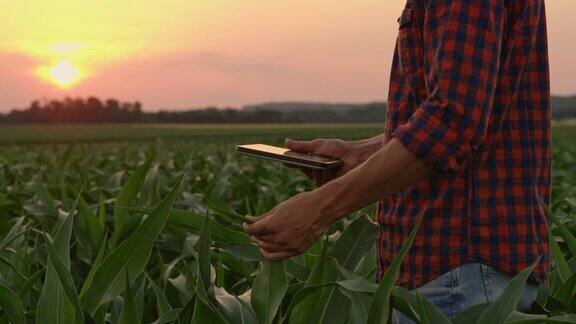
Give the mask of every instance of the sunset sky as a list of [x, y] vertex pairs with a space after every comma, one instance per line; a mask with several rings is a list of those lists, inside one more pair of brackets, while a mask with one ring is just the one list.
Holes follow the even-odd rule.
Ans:
[[[389, 70], [397, 31], [397, 20], [405, 1], [375, 0], [149, 0], [103, 0], [95, 1], [73, 0], [0, 0], [0, 112], [27, 106], [32, 99], [95, 95], [103, 98], [114, 97], [121, 100], [141, 100], [146, 110], [195, 108], [208, 105], [233, 106], [268, 101], [303, 101], [352, 102], [383, 101], [386, 97]], [[553, 93], [563, 95], [576, 94], [576, 45], [575, 0], [549, 0], [547, 4]]]

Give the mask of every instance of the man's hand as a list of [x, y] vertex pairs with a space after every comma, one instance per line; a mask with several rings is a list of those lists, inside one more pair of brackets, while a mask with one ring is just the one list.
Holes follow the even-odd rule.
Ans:
[[416, 156], [403, 146], [397, 139], [393, 139], [364, 162], [345, 175], [315, 190], [300, 194], [282, 203], [266, 214], [260, 217], [249, 217], [247, 220], [254, 223], [244, 225], [245, 231], [250, 235], [253, 242], [258, 245], [265, 259], [272, 260], [282, 260], [300, 254], [308, 249], [314, 242], [318, 240], [330, 225], [352, 212], [368, 205], [387, 196], [401, 191], [436, 173], [436, 168]]
[[347, 173], [359, 165], [367, 158], [365, 153], [358, 150], [360, 142], [348, 142], [338, 139], [315, 139], [311, 141], [298, 141], [286, 139], [285, 143], [286, 147], [294, 151], [304, 153], [324, 156], [338, 159], [343, 162], [342, 166], [334, 170], [316, 170], [304, 168], [300, 168], [309, 178], [315, 182], [317, 186], [321, 186]]
[[322, 197], [306, 192], [295, 196], [277, 206], [266, 214], [260, 217], [249, 217], [248, 220], [254, 223], [244, 225], [245, 231], [251, 235], [251, 239], [259, 248], [264, 258], [268, 260], [279, 261], [301, 254], [320, 238], [327, 229], [338, 217], [331, 212], [327, 212]]

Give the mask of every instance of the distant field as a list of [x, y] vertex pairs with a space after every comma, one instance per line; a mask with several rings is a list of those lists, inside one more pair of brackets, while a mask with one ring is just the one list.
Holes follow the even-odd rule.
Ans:
[[383, 123], [366, 124], [361, 124], [203, 124], [199, 125], [183, 124], [110, 124], [88, 125], [30, 125], [22, 126], [0, 125], [0, 144], [48, 143], [53, 142], [66, 143], [89, 142], [124, 142], [149, 141], [158, 139], [169, 140], [206, 141], [243, 141], [253, 139], [263, 139], [267, 142], [276, 142], [286, 137], [304, 138], [317, 137], [338, 137], [350, 139], [370, 137], [382, 132], [384, 127]]

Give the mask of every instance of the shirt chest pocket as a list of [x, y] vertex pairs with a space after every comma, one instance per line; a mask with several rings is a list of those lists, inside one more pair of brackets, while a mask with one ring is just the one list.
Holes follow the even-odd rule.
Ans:
[[401, 70], [404, 77], [408, 77], [412, 75], [422, 67], [423, 63], [423, 51], [421, 23], [420, 22], [419, 16], [414, 4], [408, 2], [401, 16], [398, 20], [399, 26], [399, 33], [397, 41], [398, 54]]

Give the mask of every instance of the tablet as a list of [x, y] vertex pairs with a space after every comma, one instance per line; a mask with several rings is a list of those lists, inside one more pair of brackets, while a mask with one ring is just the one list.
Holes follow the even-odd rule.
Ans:
[[332, 158], [322, 156], [303, 153], [292, 151], [286, 148], [277, 147], [263, 144], [251, 144], [247, 145], [238, 145], [236, 148], [237, 152], [248, 155], [275, 161], [295, 166], [313, 169], [320, 169], [318, 170], [337, 168], [342, 165], [342, 161]]

